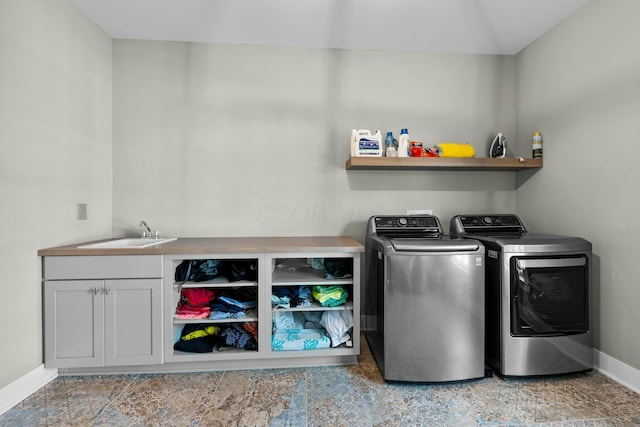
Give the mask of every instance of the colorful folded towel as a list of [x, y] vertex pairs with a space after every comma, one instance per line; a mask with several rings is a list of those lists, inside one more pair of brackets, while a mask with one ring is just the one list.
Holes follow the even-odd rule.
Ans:
[[345, 304], [346, 300], [348, 296], [348, 291], [342, 287], [337, 285], [333, 286], [322, 286], [318, 285], [313, 287], [312, 292], [314, 298], [319, 302], [322, 307], [333, 307]]
[[452, 158], [470, 158], [475, 156], [475, 151], [472, 145], [468, 144], [454, 143], [440, 143], [435, 145], [438, 150], [439, 157]]

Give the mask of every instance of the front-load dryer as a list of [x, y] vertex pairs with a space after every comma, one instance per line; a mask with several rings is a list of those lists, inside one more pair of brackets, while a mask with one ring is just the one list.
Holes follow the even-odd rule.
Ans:
[[592, 244], [584, 239], [577, 237], [530, 233], [516, 214], [494, 215], [467, 214], [453, 216], [450, 225], [450, 234], [481, 241], [486, 249], [486, 332], [486, 360], [489, 366], [502, 376], [531, 376], [561, 374], [591, 370], [593, 366], [592, 315], [591, 310], [592, 281], [591, 277], [592, 261]]

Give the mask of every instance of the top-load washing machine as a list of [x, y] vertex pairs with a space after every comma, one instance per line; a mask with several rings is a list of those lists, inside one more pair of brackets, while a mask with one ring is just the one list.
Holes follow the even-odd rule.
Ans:
[[519, 218], [514, 214], [498, 215], [467, 214], [454, 216], [451, 220], [449, 233], [482, 242], [486, 250], [486, 362], [498, 373], [505, 376], [529, 376], [561, 374], [590, 370], [593, 366], [593, 352], [591, 318], [591, 291], [592, 245], [587, 240], [577, 237], [530, 233]]
[[453, 239], [443, 234], [439, 218], [429, 215], [410, 216], [373, 216], [368, 221], [365, 249], [366, 279], [365, 315], [367, 315], [366, 336], [373, 354], [386, 381], [427, 382], [445, 382], [480, 378], [485, 376], [484, 346], [484, 248], [477, 240]]

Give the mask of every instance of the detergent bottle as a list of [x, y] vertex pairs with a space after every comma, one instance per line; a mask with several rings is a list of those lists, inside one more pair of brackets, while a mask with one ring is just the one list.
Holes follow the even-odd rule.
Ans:
[[377, 130], [372, 134], [370, 130], [360, 129], [362, 130], [352, 129], [350, 141], [350, 149], [352, 157], [361, 156], [382, 156], [384, 151], [382, 144], [381, 130]]
[[398, 157], [409, 157], [409, 134], [407, 128], [403, 128], [401, 131], [398, 142]]
[[532, 157], [535, 159], [540, 158], [541, 160], [542, 156], [542, 137], [539, 131], [535, 131], [533, 136], [532, 147]]
[[397, 157], [397, 150], [396, 148], [397, 142], [393, 137], [393, 136], [392, 132], [387, 132], [385, 143], [386, 148], [385, 155], [388, 157]]

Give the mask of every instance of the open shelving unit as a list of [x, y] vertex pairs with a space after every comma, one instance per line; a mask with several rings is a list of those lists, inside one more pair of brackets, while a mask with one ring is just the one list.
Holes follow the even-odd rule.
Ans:
[[[344, 288], [348, 295], [346, 302], [336, 306], [323, 306], [315, 300], [308, 305], [287, 308], [279, 307], [272, 307], [271, 314], [273, 331], [270, 339], [274, 339], [275, 329], [275, 318], [277, 313], [296, 312], [317, 312], [319, 317], [323, 312], [338, 311], [348, 311], [353, 323], [350, 333], [351, 337], [350, 344], [346, 346], [313, 349], [277, 350], [272, 340], [272, 355], [288, 354], [300, 358], [320, 356], [327, 356], [346, 357], [345, 361], [355, 359], [359, 353], [359, 328], [359, 312], [360, 298], [359, 280], [360, 264], [358, 255], [346, 253], [342, 254], [329, 253], [325, 254], [315, 253], [300, 254], [296, 253], [288, 254], [269, 254], [266, 259], [271, 271], [270, 284], [272, 290], [279, 287], [295, 288], [304, 286], [310, 289], [317, 285], [322, 286], [338, 286]], [[350, 264], [353, 272], [352, 276], [341, 278], [327, 278], [322, 271], [311, 267], [308, 262], [310, 258], [327, 258], [340, 259]]]
[[[249, 368], [275, 366], [306, 366], [355, 364], [359, 353], [359, 322], [360, 252], [301, 252], [271, 253], [246, 253], [174, 254], [165, 256], [165, 269], [164, 309], [165, 313], [164, 336], [164, 363], [178, 369], [186, 369], [178, 365], [194, 368]], [[302, 313], [306, 318], [309, 312], [320, 313], [339, 310], [348, 311], [353, 318], [351, 346], [278, 350], [272, 347], [276, 313]], [[187, 319], [176, 317], [175, 312], [181, 297], [181, 289], [200, 288], [214, 289], [220, 292], [245, 287], [255, 288], [257, 292], [256, 308], [246, 311], [245, 316], [238, 318], [210, 319]], [[174, 350], [174, 345], [179, 339], [185, 325], [198, 324], [217, 326], [223, 328], [231, 324], [242, 324], [246, 322], [255, 322], [258, 336], [256, 349], [240, 349], [227, 346], [203, 353]], [[178, 266], [184, 261], [194, 260], [251, 261], [257, 265], [257, 280], [246, 280], [230, 281], [223, 276], [201, 281], [179, 281], [174, 277]], [[271, 299], [273, 288], [306, 286], [310, 288], [316, 285], [332, 286], [336, 285], [343, 286], [349, 293], [345, 303], [335, 307], [324, 307], [314, 300], [310, 305], [286, 308], [273, 308]], [[331, 258], [344, 260], [351, 264], [354, 275], [350, 277], [327, 279], [322, 271], [312, 268], [307, 261], [313, 258]]]
[[[325, 279], [320, 271], [308, 267], [293, 271], [285, 269], [277, 269], [273, 272], [272, 279], [272, 287], [283, 286], [291, 287], [292, 286], [306, 286], [310, 288], [316, 285], [326, 286], [329, 285], [337, 285], [346, 287], [350, 295], [353, 295], [353, 278], [341, 279]], [[281, 311], [318, 311], [349, 310], [353, 311], [354, 302], [350, 299], [343, 305], [332, 307], [329, 306], [325, 307], [314, 301], [308, 306], [285, 308], [273, 308], [272, 312]]]
[[406, 158], [390, 157], [351, 157], [346, 161], [345, 168], [349, 170], [431, 170], [488, 171], [516, 171], [532, 169], [540, 169], [544, 166], [542, 159], [524, 158], [452, 158], [430, 157], [410, 157]]
[[205, 260], [220, 260], [225, 262], [242, 261], [253, 261], [259, 269], [260, 256], [256, 255], [250, 256], [236, 256], [231, 254], [221, 255], [217, 254], [212, 256], [201, 255], [184, 257], [179, 255], [171, 256], [167, 264], [168, 270], [164, 273], [171, 285], [165, 287], [165, 312], [170, 315], [165, 327], [165, 362], [209, 362], [217, 360], [231, 359], [250, 360], [256, 357], [259, 349], [240, 349], [232, 347], [225, 347], [216, 351], [204, 353], [192, 353], [173, 349], [173, 345], [179, 338], [180, 332], [185, 325], [194, 324], [203, 324], [222, 327], [236, 323], [255, 322], [257, 329], [260, 325], [258, 292], [256, 292], [256, 307], [246, 311], [244, 317], [216, 319], [187, 319], [176, 316], [175, 311], [181, 297], [181, 290], [191, 288], [214, 289], [219, 292], [248, 287], [258, 289], [260, 280], [243, 280], [231, 281], [222, 275], [209, 280], [205, 280], [197, 282], [189, 281], [179, 281], [174, 278], [175, 269], [182, 261]]

